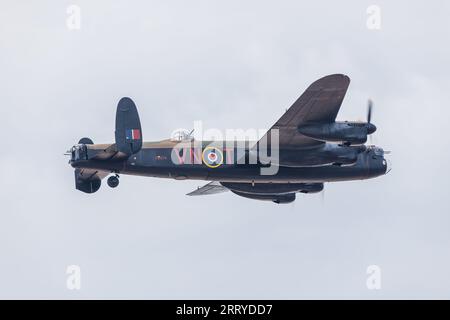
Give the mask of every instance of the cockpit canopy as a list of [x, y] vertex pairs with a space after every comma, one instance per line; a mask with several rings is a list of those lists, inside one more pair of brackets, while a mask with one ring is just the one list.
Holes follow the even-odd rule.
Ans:
[[192, 131], [190, 132], [186, 130], [182, 129], [180, 129], [173, 132], [170, 139], [172, 141], [178, 142], [187, 141], [191, 141], [193, 140]]

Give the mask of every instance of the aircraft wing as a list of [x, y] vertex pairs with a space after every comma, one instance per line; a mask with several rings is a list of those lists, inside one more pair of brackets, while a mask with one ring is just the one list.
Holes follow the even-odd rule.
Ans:
[[[279, 129], [279, 148], [300, 148], [317, 146], [322, 144], [323, 142], [304, 136], [297, 131], [297, 128], [304, 123], [311, 122], [327, 123], [335, 121], [337, 115], [345, 95], [350, 82], [350, 78], [342, 74], [334, 74], [323, 77], [311, 84], [306, 90], [272, 127], [271, 129]], [[265, 136], [266, 139], [269, 131]]]
[[218, 182], [217, 181], [213, 181], [201, 187], [199, 187], [195, 190], [187, 194], [187, 195], [192, 196], [207, 195], [220, 193], [228, 191], [229, 189], [223, 186]]

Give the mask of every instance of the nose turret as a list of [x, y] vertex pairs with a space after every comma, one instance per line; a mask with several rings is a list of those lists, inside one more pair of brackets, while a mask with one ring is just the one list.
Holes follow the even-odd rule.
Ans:
[[366, 161], [371, 176], [373, 177], [383, 175], [388, 173], [391, 169], [391, 161], [384, 156], [390, 152], [388, 151], [385, 152], [382, 148], [374, 146], [369, 146], [365, 155], [367, 156]]

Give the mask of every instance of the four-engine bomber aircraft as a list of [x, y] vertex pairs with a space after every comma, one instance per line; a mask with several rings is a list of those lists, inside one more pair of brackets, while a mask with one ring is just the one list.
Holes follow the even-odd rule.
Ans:
[[[277, 203], [288, 203], [294, 201], [297, 193], [313, 193], [322, 191], [325, 182], [367, 179], [383, 175], [389, 171], [388, 164], [383, 149], [373, 146], [366, 146], [367, 136], [375, 132], [376, 128], [371, 122], [371, 104], [369, 103], [367, 122], [339, 122], [335, 120], [350, 82], [349, 76], [335, 73], [315, 81], [283, 115], [260, 141], [253, 145], [247, 144], [242, 148], [234, 140], [230, 151], [230, 141], [222, 142], [201, 141], [199, 154], [192, 148], [179, 148], [180, 143], [200, 145], [198, 141], [188, 136], [178, 141], [171, 139], [155, 142], [143, 142], [141, 126], [136, 106], [130, 98], [123, 98], [119, 101], [116, 116], [115, 143], [107, 144], [94, 144], [90, 138], [82, 138], [70, 151], [70, 165], [75, 168], [75, 187], [86, 193], [94, 193], [100, 188], [102, 179], [111, 174], [107, 181], [108, 185], [114, 189], [119, 183], [119, 174], [137, 175], [164, 178], [205, 180], [212, 181], [187, 195], [205, 195], [229, 190], [240, 196], [260, 200], [268, 200]], [[239, 154], [248, 160], [264, 138], [268, 146], [272, 146], [269, 134], [276, 130], [278, 134], [277, 160], [273, 163], [239, 161]], [[274, 164], [277, 170], [274, 174], [261, 174], [261, 169]]]

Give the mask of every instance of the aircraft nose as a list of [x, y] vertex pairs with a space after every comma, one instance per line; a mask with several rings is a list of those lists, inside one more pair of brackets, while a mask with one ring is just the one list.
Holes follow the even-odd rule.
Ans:
[[369, 135], [370, 134], [374, 133], [377, 129], [375, 125], [371, 123], [368, 123], [367, 131]]

